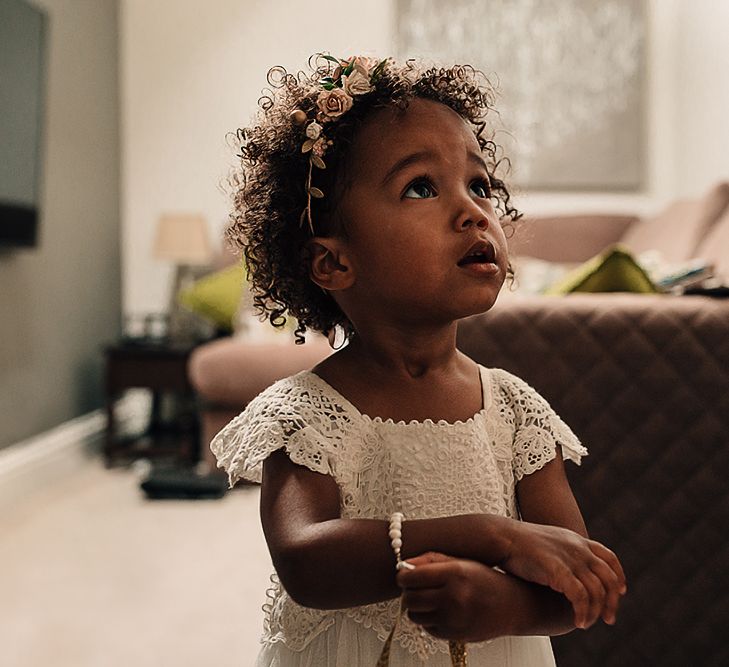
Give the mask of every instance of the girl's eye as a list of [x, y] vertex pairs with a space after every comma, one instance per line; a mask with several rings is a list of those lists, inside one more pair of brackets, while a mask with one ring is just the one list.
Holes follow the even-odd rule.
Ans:
[[413, 182], [405, 191], [403, 196], [407, 198], [420, 199], [429, 198], [435, 196], [435, 192], [429, 181], [422, 179], [420, 179]]
[[491, 192], [490, 183], [487, 181], [479, 179], [481, 180], [474, 181], [471, 185], [471, 190], [480, 198], [487, 199], [491, 197]]

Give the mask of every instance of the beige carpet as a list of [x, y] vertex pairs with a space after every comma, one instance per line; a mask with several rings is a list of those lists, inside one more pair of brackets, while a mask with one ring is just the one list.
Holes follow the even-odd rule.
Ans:
[[87, 467], [0, 518], [0, 665], [11, 667], [214, 667], [251, 665], [256, 654], [262, 622], [261, 607], [271, 568], [258, 517], [258, 488], [231, 491], [220, 501], [147, 501], [140, 492], [136, 476], [129, 471], [107, 470], [92, 462]]

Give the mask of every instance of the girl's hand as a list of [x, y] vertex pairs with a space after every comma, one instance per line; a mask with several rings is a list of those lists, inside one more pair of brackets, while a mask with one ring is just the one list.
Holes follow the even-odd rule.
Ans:
[[469, 642], [486, 640], [515, 633], [509, 622], [514, 615], [505, 612], [511, 602], [508, 587], [507, 577], [478, 562], [454, 558], [438, 553], [432, 552], [407, 560], [416, 567], [412, 570], [402, 569], [397, 573], [397, 583], [403, 590], [403, 603], [411, 620], [422, 627], [435, 637]]
[[606, 624], [614, 624], [620, 597], [627, 591], [625, 575], [617, 556], [605, 546], [565, 528], [532, 523], [520, 522], [516, 526], [506, 558], [499, 565], [506, 571], [525, 580], [546, 586], [565, 595], [571, 601], [575, 614], [575, 626], [584, 629], [589, 628], [601, 615]]

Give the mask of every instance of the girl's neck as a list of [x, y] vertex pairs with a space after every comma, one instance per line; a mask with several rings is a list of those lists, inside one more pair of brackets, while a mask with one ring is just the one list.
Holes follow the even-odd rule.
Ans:
[[404, 380], [422, 378], [435, 372], [443, 372], [458, 365], [461, 359], [456, 347], [456, 322], [439, 328], [401, 329], [390, 326], [362, 331], [358, 331], [347, 346], [342, 352], [349, 362], [363, 371], [376, 374], [384, 373], [391, 378], [400, 378]]
[[363, 414], [401, 422], [422, 421], [427, 419], [452, 423], [469, 419], [483, 407], [483, 391], [478, 365], [455, 348], [456, 328], [455, 324], [432, 330], [397, 330], [380, 327], [375, 331], [359, 331], [346, 347], [317, 365], [313, 371], [343, 396]]

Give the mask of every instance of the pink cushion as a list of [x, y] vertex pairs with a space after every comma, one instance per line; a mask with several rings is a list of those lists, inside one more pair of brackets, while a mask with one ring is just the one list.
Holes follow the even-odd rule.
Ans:
[[620, 239], [627, 228], [637, 220], [634, 216], [593, 214], [595, 215], [572, 215], [526, 218], [516, 223], [514, 234], [509, 240], [509, 254], [532, 257], [553, 262], [578, 263], [589, 259]]
[[696, 252], [696, 256], [710, 261], [714, 264], [716, 275], [722, 280], [724, 285], [729, 285], [729, 208], [701, 242]]
[[658, 250], [666, 260], [676, 262], [689, 260], [697, 256], [697, 249], [702, 240], [729, 204], [729, 182], [720, 182], [709, 190], [704, 197], [696, 200], [679, 200], [674, 202], [655, 217], [643, 219], [629, 229], [620, 242], [637, 254], [649, 250]]
[[193, 386], [204, 400], [242, 410], [249, 401], [277, 380], [313, 367], [332, 352], [327, 340], [322, 337], [317, 337], [302, 345], [295, 345], [293, 341], [289, 343], [248, 343], [232, 338], [224, 338], [207, 343], [193, 350], [188, 366], [188, 375]]

